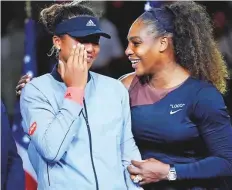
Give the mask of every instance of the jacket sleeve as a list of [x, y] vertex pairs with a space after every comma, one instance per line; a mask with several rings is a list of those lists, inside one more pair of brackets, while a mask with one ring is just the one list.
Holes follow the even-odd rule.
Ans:
[[137, 146], [135, 143], [131, 129], [131, 115], [129, 103], [129, 97], [128, 92], [124, 86], [123, 87], [123, 97], [122, 101], [123, 117], [123, 130], [121, 138], [121, 145], [122, 161], [124, 169], [124, 174], [128, 190], [132, 190], [137, 189], [135, 190], [142, 189], [142, 188], [136, 184], [131, 180], [130, 175], [127, 169], [127, 167], [131, 164], [131, 160], [141, 160], [141, 156]]
[[226, 109], [223, 99], [220, 93], [213, 87], [208, 87], [200, 90], [197, 95], [197, 99], [193, 109], [193, 116], [195, 121], [198, 126], [200, 136], [202, 137], [207, 147], [209, 152], [209, 156], [203, 159], [193, 163], [187, 164], [175, 164], [178, 179], [204, 179], [218, 177], [228, 176], [232, 176], [232, 129], [229, 116]]
[[22, 161], [21, 157], [18, 155], [16, 145], [12, 135], [9, 122], [6, 111], [5, 111], [3, 103], [2, 104], [2, 128], [6, 128], [5, 129], [1, 131], [5, 131], [5, 134], [1, 134], [7, 136], [7, 142], [2, 142], [7, 144], [8, 148], [7, 168], [7, 176], [5, 186], [6, 190], [15, 190], [13, 189], [24, 190], [25, 188], [25, 178]]
[[25, 132], [30, 135], [31, 141], [34, 145], [41, 156], [48, 161], [53, 162], [59, 161], [64, 154], [67, 150], [70, 144], [78, 130], [78, 127], [81, 121], [79, 115], [82, 110], [82, 106], [72, 100], [64, 98], [63, 103], [59, 110], [54, 110], [45, 95], [35, 86], [31, 83], [28, 83], [22, 91], [20, 99], [20, 107], [22, 116], [25, 124], [24, 129]]

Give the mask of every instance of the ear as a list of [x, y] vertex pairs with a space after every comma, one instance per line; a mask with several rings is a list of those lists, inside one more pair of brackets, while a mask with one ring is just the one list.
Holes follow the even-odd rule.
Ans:
[[54, 46], [58, 49], [61, 49], [61, 45], [62, 41], [61, 43], [61, 38], [57, 36], [53, 36], [53, 42]]
[[162, 38], [161, 36], [159, 43], [160, 41], [160, 46], [159, 50], [160, 52], [164, 52], [168, 47], [169, 43], [168, 37], [164, 36]]

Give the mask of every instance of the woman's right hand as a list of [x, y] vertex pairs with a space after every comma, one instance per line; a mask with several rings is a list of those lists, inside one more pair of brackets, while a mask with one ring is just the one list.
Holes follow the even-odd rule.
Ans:
[[32, 77], [32, 76], [27, 74], [23, 76], [22, 76], [19, 81], [17, 85], [15, 90], [16, 92], [16, 96], [20, 96], [21, 95], [21, 91], [28, 82], [30, 82], [30, 81]]
[[87, 61], [87, 52], [85, 49], [84, 45], [80, 44], [74, 45], [67, 63], [63, 63], [63, 62], [59, 60], [59, 70], [61, 77], [68, 88], [69, 87], [76, 87], [80, 89], [84, 89], [87, 83], [88, 74]]
[[[69, 58], [66, 64], [62, 63], [64, 62], [59, 61], [59, 67], [61, 76], [65, 83], [68, 87], [77, 87], [83, 89], [84, 89], [87, 82], [88, 73], [87, 62], [87, 53], [83, 45], [78, 44], [77, 46], [73, 47]], [[23, 76], [22, 76], [19, 81], [16, 87], [16, 96], [20, 96], [21, 95], [21, 91], [25, 86], [32, 78], [33, 77], [27, 74]]]

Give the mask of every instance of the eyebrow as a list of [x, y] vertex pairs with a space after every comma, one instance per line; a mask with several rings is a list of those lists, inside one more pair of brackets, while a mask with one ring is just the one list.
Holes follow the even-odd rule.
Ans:
[[140, 40], [142, 39], [138, 36], [133, 36], [126, 39], [130, 40], [128, 41], [137, 40], [135, 39]]

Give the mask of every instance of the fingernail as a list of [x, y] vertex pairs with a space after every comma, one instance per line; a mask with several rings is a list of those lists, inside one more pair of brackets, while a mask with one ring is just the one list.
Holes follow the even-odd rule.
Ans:
[[73, 45], [73, 49], [77, 48], [76, 47], [76, 45]]
[[[21, 86], [24, 87], [25, 85], [25, 83], [22, 83]], [[26, 81], [28, 82], [27, 79]]]
[[[31, 79], [26, 79], [26, 82], [29, 82], [30, 80]], [[24, 83], [23, 82], [23, 84], [24, 84]]]

